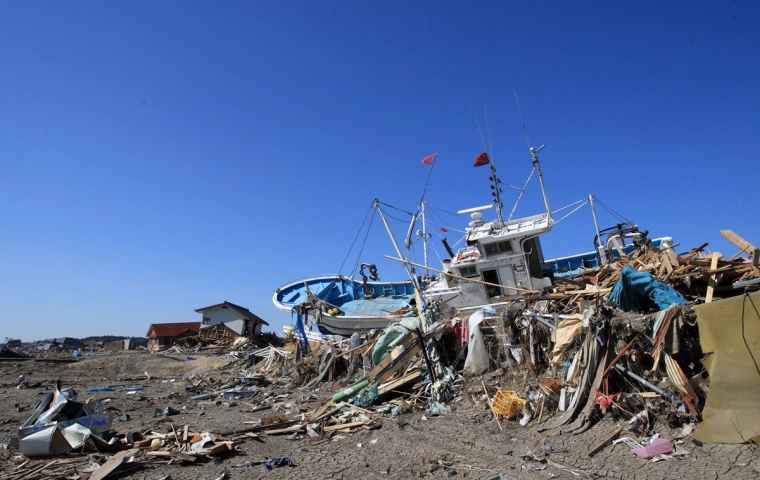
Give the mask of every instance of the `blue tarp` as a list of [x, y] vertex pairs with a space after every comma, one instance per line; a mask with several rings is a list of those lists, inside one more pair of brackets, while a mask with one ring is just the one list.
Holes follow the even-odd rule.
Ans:
[[309, 346], [302, 317], [300, 313], [294, 308], [293, 310], [296, 314], [295, 335], [301, 349], [301, 351], [304, 356], [308, 354], [309, 350]]
[[143, 390], [143, 386], [116, 387], [106, 387], [97, 386], [89, 388], [89, 392], [108, 391], [136, 391]]
[[610, 301], [614, 302], [620, 308], [625, 311], [646, 311], [648, 302], [654, 302], [661, 311], [675, 304], [683, 304], [688, 303], [681, 295], [668, 285], [655, 279], [647, 272], [640, 272], [627, 265], [622, 271], [619, 279], [610, 294]]

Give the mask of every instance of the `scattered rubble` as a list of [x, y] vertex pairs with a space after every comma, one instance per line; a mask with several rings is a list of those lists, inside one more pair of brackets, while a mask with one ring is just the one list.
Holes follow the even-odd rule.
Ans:
[[[231, 457], [230, 469], [300, 468], [294, 449], [269, 458], [235, 459], [245, 442], [265, 442], [273, 436], [310, 448], [365, 434], [352, 448], [367, 449], [383, 444], [373, 435], [389, 423], [398, 430], [411, 423], [423, 429], [435, 419], [456, 416], [462, 424], [493, 424], [493, 436], [524, 428], [539, 434], [525, 449], [515, 448], [510, 455], [520, 461], [520, 471], [536, 474], [547, 468], [591, 479], [594, 475], [554, 454], [560, 438], [600, 428], [599, 437], [583, 452], [588, 460], [622, 445], [641, 462], [678, 461], [688, 439], [731, 443], [758, 442], [756, 368], [760, 300], [757, 249], [725, 230], [724, 237], [735, 240], [742, 252], [729, 258], [697, 248], [681, 254], [645, 246], [598, 269], [576, 271], [555, 279], [555, 286], [541, 294], [530, 293], [514, 297], [508, 306], [498, 311], [488, 307], [448, 317], [431, 314], [406, 318], [383, 331], [373, 331], [340, 341], [284, 345], [281, 339], [237, 340], [213, 344], [189, 337], [184, 345], [143, 356], [196, 365], [212, 354], [218, 363], [204, 372], [169, 378], [147, 373], [73, 387], [93, 395], [112, 394], [151, 406], [154, 418], [141, 420], [145, 428], [119, 429], [133, 420], [125, 401], [91, 397], [79, 404], [82, 394], [65, 385], [32, 383], [24, 374], [5, 388], [51, 388], [40, 397], [5, 448], [10, 455], [1, 478], [102, 478], [166, 464], [200, 465]], [[453, 455], [421, 458], [407, 474], [420, 477], [441, 469], [448, 477], [465, 470], [499, 479], [498, 472]], [[210, 429], [201, 420], [207, 411], [233, 408], [242, 417], [233, 425]], [[151, 387], [161, 384], [171, 388], [169, 395], [156, 398]], [[741, 392], [752, 404], [734, 402], [726, 391]], [[744, 384], [724, 371], [729, 364]], [[727, 426], [731, 418], [739, 419], [742, 425]]]

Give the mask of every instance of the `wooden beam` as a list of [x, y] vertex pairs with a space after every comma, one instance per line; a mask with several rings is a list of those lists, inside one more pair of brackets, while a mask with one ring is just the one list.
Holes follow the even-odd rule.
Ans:
[[117, 453], [113, 456], [90, 475], [90, 480], [101, 480], [118, 468], [126, 458], [139, 452], [139, 449], [132, 449], [123, 451]]
[[273, 435], [278, 434], [295, 432], [301, 430], [305, 428], [305, 425], [298, 424], [290, 427], [279, 429], [271, 430], [267, 430], [263, 432], [266, 435]]
[[588, 453], [588, 456], [591, 457], [603, 449], [607, 445], [618, 437], [623, 431], [624, 427], [620, 427], [620, 428], [616, 430], [608, 437]]
[[[705, 301], [705, 303], [710, 303], [713, 298], [714, 289], [717, 284], [716, 282], [717, 274], [711, 274], [708, 281], [708, 286]], [[712, 260], [710, 266], [710, 270], [715, 270], [717, 267], [718, 261], [723, 255], [717, 252], [712, 254]]]
[[481, 384], [486, 395], [486, 400], [493, 415], [501, 431], [503, 431], [503, 428], [500, 423], [498, 416], [498, 414], [494, 411], [492, 402], [491, 401], [486, 387], [483, 380], [481, 380]]
[[397, 379], [392, 380], [383, 384], [378, 387], [378, 394], [381, 395], [387, 392], [397, 388], [405, 384], [416, 380], [420, 378], [422, 374], [421, 370], [416, 370]]
[[623, 251], [620, 243], [618, 239], [618, 238], [613, 237], [612, 239], [613, 245], [620, 256], [620, 258], [626, 258], [626, 254]]
[[730, 258], [732, 259], [745, 252], [749, 254], [752, 258], [752, 263], [756, 268], [758, 265], [758, 248], [747, 241], [731, 230], [720, 230], [720, 235], [727, 240], [740, 248], [740, 252], [739, 252]]
[[367, 421], [356, 422], [343, 424], [333, 425], [324, 427], [323, 430], [325, 432], [333, 431], [362, 426], [368, 423]]

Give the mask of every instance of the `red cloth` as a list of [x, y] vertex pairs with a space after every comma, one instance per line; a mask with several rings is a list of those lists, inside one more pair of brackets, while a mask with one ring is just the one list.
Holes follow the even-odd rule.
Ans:
[[429, 165], [434, 165], [434, 161], [436, 157], [437, 153], [435, 154], [429, 155], [424, 157], [421, 161], [422, 164]]
[[463, 346], [468, 343], [469, 339], [469, 331], [468, 324], [469, 316], [466, 316], [461, 319], [461, 330], [459, 334], [461, 341], [461, 345]]
[[489, 158], [486, 152], [483, 152], [475, 159], [474, 164], [475, 167], [481, 166], [485, 165], [489, 163]]

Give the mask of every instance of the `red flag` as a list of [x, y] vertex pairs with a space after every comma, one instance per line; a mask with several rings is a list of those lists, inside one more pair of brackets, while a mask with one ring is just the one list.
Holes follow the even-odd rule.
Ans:
[[489, 159], [487, 153], [483, 152], [475, 159], [474, 164], [475, 167], [486, 165], [489, 163]]
[[440, 230], [443, 232], [448, 232], [448, 230], [444, 227], [440, 227]]
[[434, 165], [434, 161], [437, 155], [437, 153], [424, 157], [421, 161], [421, 163], [427, 165]]

